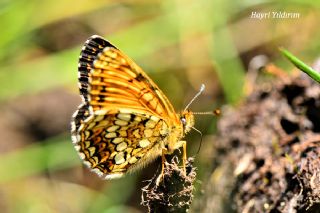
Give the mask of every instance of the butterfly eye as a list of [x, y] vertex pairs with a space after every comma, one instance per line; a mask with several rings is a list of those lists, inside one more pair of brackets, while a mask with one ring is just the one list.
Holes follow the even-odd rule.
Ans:
[[185, 125], [186, 123], [186, 119], [185, 118], [181, 118], [181, 122]]

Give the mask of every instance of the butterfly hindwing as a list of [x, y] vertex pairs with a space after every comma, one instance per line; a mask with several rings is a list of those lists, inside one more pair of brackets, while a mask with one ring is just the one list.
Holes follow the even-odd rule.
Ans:
[[162, 120], [155, 116], [137, 112], [132, 112], [127, 109], [119, 109], [121, 110], [99, 111], [87, 118], [79, 128], [78, 132], [79, 136], [75, 144], [80, 156], [89, 167], [102, 177], [108, 179], [121, 176], [125, 173], [144, 166], [145, 164], [161, 154], [162, 141], [168, 136], [168, 125]]

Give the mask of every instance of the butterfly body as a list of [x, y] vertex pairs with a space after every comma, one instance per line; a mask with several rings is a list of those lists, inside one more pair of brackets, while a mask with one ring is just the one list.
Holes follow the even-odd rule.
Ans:
[[130, 59], [114, 46], [99, 36], [92, 36], [86, 42], [80, 55], [79, 64], [79, 89], [83, 101], [73, 116], [71, 124], [72, 141], [80, 157], [89, 168], [105, 179], [117, 178], [129, 172], [143, 167], [157, 157], [164, 153], [171, 153], [182, 146], [181, 140], [194, 124], [193, 113], [187, 110], [180, 114], [176, 114], [171, 104], [154, 82]]

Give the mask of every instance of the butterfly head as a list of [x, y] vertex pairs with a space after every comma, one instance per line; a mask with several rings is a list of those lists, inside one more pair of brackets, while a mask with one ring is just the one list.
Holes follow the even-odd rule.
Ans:
[[188, 109], [189, 107], [198, 96], [204, 91], [206, 85], [202, 84], [200, 89], [199, 91], [192, 99], [187, 105], [180, 115], [180, 120], [182, 124], [183, 128], [183, 132], [186, 133], [190, 131], [193, 128], [194, 124], [194, 114]]
[[189, 110], [186, 110], [182, 112], [180, 116], [180, 120], [182, 124], [184, 133], [185, 133], [189, 132], [194, 125], [194, 117], [193, 113]]

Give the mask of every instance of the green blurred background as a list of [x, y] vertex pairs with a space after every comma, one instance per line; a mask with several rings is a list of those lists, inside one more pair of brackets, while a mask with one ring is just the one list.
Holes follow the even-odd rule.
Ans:
[[[319, 55], [320, 38], [319, 15], [320, 1], [270, 1], [258, 0], [254, 1], [190, 0], [125, 0], [117, 1], [97, 0], [93, 1], [85, 0], [72, 1], [64, 0], [0, 0], [0, 113], [0, 207], [2, 212], [145, 212], [147, 208], [140, 206], [141, 187], [146, 184], [143, 180], [151, 179], [160, 164], [159, 160], [141, 171], [118, 180], [102, 181], [83, 166], [72, 145], [69, 132], [71, 115], [80, 103], [77, 85], [77, 68], [78, 58], [83, 42], [94, 33], [103, 36], [133, 59], [151, 76], [172, 102], [177, 111], [183, 109], [204, 82], [207, 91], [190, 107], [194, 111], [207, 111], [226, 104], [238, 104], [245, 96], [246, 75], [249, 65], [256, 56], [262, 56], [285, 70], [293, 67], [279, 54], [277, 47], [283, 46], [311, 65]], [[195, 202], [200, 207], [201, 190], [210, 175], [213, 158], [211, 151], [214, 143], [219, 143], [212, 139], [214, 134], [216, 119], [209, 116], [197, 116], [195, 125], [204, 135], [202, 148], [196, 158], [199, 182], [196, 183]], [[250, 19], [252, 11], [262, 12], [277, 11], [293, 12], [301, 14], [299, 19]], [[189, 156], [195, 154], [199, 145], [200, 136], [194, 132], [187, 136]], [[198, 206], [195, 211], [201, 211]]]

